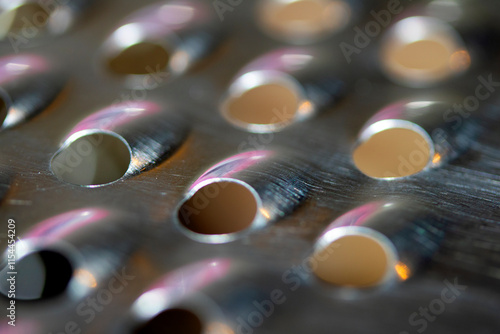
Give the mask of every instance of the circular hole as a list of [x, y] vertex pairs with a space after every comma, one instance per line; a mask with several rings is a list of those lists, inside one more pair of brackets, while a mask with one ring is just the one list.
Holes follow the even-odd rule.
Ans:
[[353, 159], [356, 166], [360, 171], [369, 176], [376, 178], [388, 178], [409, 176], [417, 173], [423, 170], [429, 163], [431, 156], [431, 148], [427, 140], [420, 134], [413, 130], [402, 128], [391, 128], [374, 134], [355, 149], [353, 155]]
[[64, 181], [69, 183], [88, 186], [106, 184], [120, 179], [127, 172], [131, 159], [131, 153], [126, 143], [122, 140], [114, 135], [102, 133], [95, 133], [89, 135], [83, 136], [77, 139], [57, 153], [52, 160], [51, 167], [54, 174]]
[[27, 3], [10, 10], [8, 10], [0, 14], [0, 36], [4, 38], [11, 32], [16, 33], [22, 31], [22, 29], [29, 29], [31, 34], [35, 31], [39, 31], [41, 28], [45, 27], [49, 18], [49, 13], [37, 3]]
[[314, 255], [317, 265], [314, 271], [315, 275], [324, 281], [335, 285], [357, 287], [368, 287], [380, 284], [386, 276], [389, 270], [389, 256], [382, 245], [377, 241], [370, 237], [358, 235], [348, 235], [335, 240], [323, 249], [318, 251]]
[[170, 59], [170, 55], [164, 47], [158, 44], [150, 42], [140, 42], [142, 43], [135, 44], [121, 51], [120, 53], [108, 60], [108, 66], [112, 72], [122, 75], [143, 75], [157, 72], [166, 69]]
[[132, 334], [163, 334], [170, 333], [175, 334], [179, 333], [188, 334], [201, 334], [203, 327], [202, 322], [198, 316], [188, 310], [180, 309], [170, 309], [162, 312], [146, 323], [134, 330]]
[[[65, 291], [73, 275], [73, 267], [67, 258], [61, 254], [57, 252], [49, 250], [44, 250], [31, 253], [17, 261], [15, 268], [16, 275], [15, 280], [15, 298], [19, 300], [37, 300], [51, 298], [59, 295]], [[11, 277], [9, 267], [2, 269], [2, 293], [8, 295], [10, 288], [10, 281], [6, 280]]]
[[[465, 49], [459, 37], [453, 29], [444, 23], [434, 19], [418, 17], [413, 17], [400, 22], [390, 31], [388, 36], [384, 41], [381, 54], [384, 67], [389, 76], [395, 80], [413, 86], [422, 86], [435, 83], [448, 78], [464, 71], [470, 66], [470, 55]], [[408, 31], [417, 31], [421, 36], [417, 38], [408, 37]]]
[[304, 0], [286, 1], [268, 0], [263, 2], [260, 13], [261, 25], [272, 34], [278, 37], [299, 42], [308, 42], [319, 38], [326, 34], [337, 31], [345, 27], [349, 21], [351, 16], [351, 11], [349, 5], [343, 1], [325, 0]]
[[226, 117], [232, 122], [243, 127], [254, 126], [258, 126], [261, 130], [278, 128], [289, 124], [295, 117], [298, 110], [299, 100], [298, 93], [292, 88], [279, 83], [267, 83], [249, 89], [237, 96], [230, 97], [225, 106]]
[[239, 232], [249, 227], [253, 222], [257, 213], [257, 201], [252, 192], [246, 187], [240, 184], [233, 182], [221, 181], [223, 182], [215, 182], [201, 188], [181, 206], [178, 215], [180, 221], [183, 226], [192, 231], [200, 234], [211, 235], [218, 235]]

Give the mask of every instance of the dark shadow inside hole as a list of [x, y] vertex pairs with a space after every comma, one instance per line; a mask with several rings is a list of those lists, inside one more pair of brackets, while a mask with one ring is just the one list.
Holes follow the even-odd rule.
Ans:
[[165, 334], [169, 333], [176, 334], [182, 333], [183, 334], [201, 334], [203, 326], [201, 321], [198, 316], [188, 310], [180, 309], [170, 309], [162, 312], [146, 323], [140, 326], [133, 331], [133, 334]]
[[[257, 202], [251, 191], [244, 186], [240, 184], [232, 182], [214, 182], [200, 189], [188, 200], [182, 205], [178, 213], [179, 220], [185, 227], [194, 232], [209, 235], [216, 235], [239, 232], [249, 227], [253, 222], [258, 211]], [[199, 203], [204, 203], [201, 207]]]
[[[42, 300], [58, 296], [65, 291], [73, 275], [73, 267], [67, 258], [63, 255], [57, 252], [49, 250], [41, 250], [43, 251], [34, 252], [27, 255], [18, 260], [14, 269], [17, 274], [15, 276], [15, 299], [20, 300]], [[1, 291], [4, 295], [8, 295], [12, 288], [8, 280], [13, 275], [8, 273], [13, 270], [7, 266], [1, 272], [2, 279], [1, 286]]]
[[7, 116], [7, 110], [8, 108], [6, 103], [4, 99], [0, 96], [0, 127], [2, 126]]
[[149, 42], [141, 42], [125, 49], [114, 57], [108, 60], [108, 65], [110, 70], [118, 74], [125, 75], [131, 74], [134, 75], [143, 75], [158, 72], [158, 70], [164, 70], [167, 66], [170, 59], [170, 55], [165, 48], [157, 44]]

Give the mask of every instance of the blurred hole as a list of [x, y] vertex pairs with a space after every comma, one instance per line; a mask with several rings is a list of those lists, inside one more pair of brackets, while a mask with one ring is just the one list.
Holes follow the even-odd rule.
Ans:
[[108, 60], [108, 65], [111, 70], [117, 74], [126, 75], [130, 74], [135, 75], [143, 75], [157, 72], [166, 69], [170, 59], [170, 55], [163, 46], [149, 42], [142, 42], [131, 46], [123, 50], [116, 56]]
[[302, 0], [288, 1], [268, 0], [263, 2], [260, 15], [263, 27], [268, 30], [272, 34], [282, 38], [296, 40], [299, 42], [308, 42], [308, 39], [315, 39], [327, 33], [337, 31], [346, 26], [350, 19], [351, 15], [351, 9], [344, 1], [322, 0]]
[[194, 232], [209, 235], [216, 235], [239, 232], [249, 227], [252, 223], [257, 213], [257, 202], [251, 191], [244, 186], [237, 183], [224, 181], [222, 182], [215, 182], [203, 187], [199, 190], [188, 200], [182, 205], [179, 211], [179, 218], [182, 225]]
[[295, 117], [297, 113], [299, 101], [298, 94], [292, 89], [281, 84], [270, 83], [261, 85], [248, 90], [238, 96], [229, 98], [226, 107], [226, 114], [229, 119], [237, 123], [249, 125], [285, 125], [291, 122]]
[[369, 237], [353, 235], [349, 235], [340, 238], [331, 243], [330, 245], [319, 251], [313, 257], [316, 261], [317, 265], [314, 271], [316, 276], [325, 281], [334, 285], [358, 287], [368, 287], [380, 284], [386, 276], [389, 269], [388, 263], [389, 257], [384, 248], [379, 242]]
[[392, 128], [374, 134], [369, 139], [362, 143], [354, 150], [353, 159], [356, 166], [360, 171], [369, 176], [376, 178], [402, 177], [412, 175], [421, 171], [428, 165], [431, 154], [431, 149], [427, 140], [420, 134], [412, 130], [401, 128]]
[[[15, 290], [16, 299], [23, 300], [35, 300], [51, 298], [59, 295], [65, 291], [73, 275], [73, 269], [71, 264], [67, 258], [58, 252], [43, 250], [37, 252], [31, 253], [17, 261], [15, 268], [15, 272], [17, 272], [15, 283]], [[7, 267], [2, 270], [2, 294], [8, 295], [11, 286], [7, 280], [11, 275], [7, 273], [11, 271]]]
[[89, 135], [80, 137], [56, 154], [53, 159], [51, 165], [53, 173], [64, 181], [70, 183], [80, 185], [99, 185], [109, 183], [120, 179], [128, 170], [131, 159], [131, 154], [128, 147], [124, 141], [112, 135], [103, 133], [96, 133]]
[[176, 334], [201, 334], [203, 327], [202, 323], [198, 316], [188, 310], [180, 309], [171, 309], [164, 311], [143, 325], [134, 330], [132, 334], [165, 334], [169, 333]]
[[[398, 31], [389, 33], [389, 38], [386, 38], [382, 46], [382, 62], [385, 68], [394, 79], [415, 86], [420, 86], [434, 83], [448, 78], [469, 68], [471, 60], [468, 52], [464, 50], [463, 46], [453, 29], [444, 23], [426, 18], [413, 17], [396, 24], [392, 31]], [[407, 28], [415, 30], [423, 35], [420, 39], [409, 42], [402, 35], [411, 36], [411, 31], [402, 31]]]
[[25, 3], [11, 10], [7, 10], [0, 14], [0, 34], [1, 38], [5, 38], [9, 32], [16, 33], [21, 32], [23, 28], [29, 29], [31, 35], [35, 29], [41, 29], [45, 27], [49, 18], [49, 14], [37, 3]]

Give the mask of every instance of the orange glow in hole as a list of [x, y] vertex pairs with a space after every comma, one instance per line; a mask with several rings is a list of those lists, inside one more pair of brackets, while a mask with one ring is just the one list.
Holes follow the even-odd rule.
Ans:
[[411, 273], [410, 269], [404, 263], [400, 262], [398, 262], [395, 266], [396, 273], [397, 273], [401, 280], [407, 280], [409, 277]]
[[470, 54], [465, 50], [461, 50], [454, 52], [450, 57], [450, 67], [455, 71], [460, 72], [458, 71], [463, 71], [469, 68], [471, 63], [471, 61]]
[[95, 278], [93, 274], [88, 271], [84, 269], [78, 269], [75, 274], [75, 278], [82, 284], [89, 287], [94, 288], [98, 285]]
[[441, 156], [440, 154], [436, 153], [433, 157], [432, 163], [435, 164], [439, 163], [440, 162], [442, 157]]

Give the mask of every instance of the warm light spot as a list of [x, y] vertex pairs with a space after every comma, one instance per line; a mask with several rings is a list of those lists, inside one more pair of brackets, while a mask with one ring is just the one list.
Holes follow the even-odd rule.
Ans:
[[78, 269], [75, 274], [75, 279], [76, 277], [77, 281], [84, 285], [89, 287], [94, 288], [98, 285], [95, 278], [93, 274], [88, 271], [84, 269]]
[[454, 52], [450, 57], [450, 67], [455, 71], [460, 72], [465, 70], [469, 68], [471, 63], [471, 61], [470, 54], [465, 50], [461, 50]]
[[435, 154], [432, 161], [433, 164], [438, 164], [441, 160], [442, 158], [440, 154], [439, 153], [435, 153]]
[[218, 322], [214, 322], [214, 323], [209, 324], [206, 329], [207, 330], [207, 334], [234, 334], [234, 330], [233, 330], [227, 325], [223, 323]]
[[410, 269], [404, 263], [400, 262], [399, 262], [395, 265], [395, 269], [399, 277], [403, 280], [404, 280], [408, 279], [411, 273]]
[[141, 161], [139, 158], [135, 157], [132, 156], [131, 159], [131, 165], [134, 166], [140, 166], [145, 163], [143, 162], [145, 161]]
[[304, 101], [298, 105], [298, 113], [302, 116], [300, 117], [305, 117], [311, 114], [314, 110], [313, 104], [309, 101]]
[[187, 51], [181, 50], [180, 50], [173, 54], [170, 61], [170, 68], [172, 69], [173, 73], [181, 73], [187, 70], [192, 60], [190, 55]]
[[260, 211], [263, 216], [268, 219], [270, 219], [270, 214], [266, 209], [262, 208], [261, 207]]

